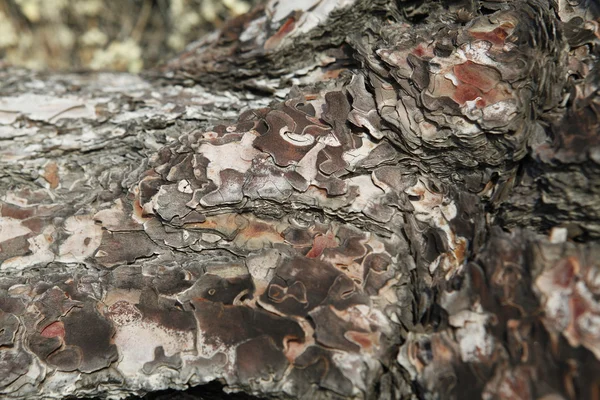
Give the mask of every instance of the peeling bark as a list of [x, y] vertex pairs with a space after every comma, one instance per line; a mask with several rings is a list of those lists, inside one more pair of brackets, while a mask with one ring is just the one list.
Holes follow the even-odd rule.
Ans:
[[218, 380], [230, 389], [270, 398], [416, 398], [557, 399], [596, 398], [600, 392], [600, 316], [599, 253], [600, 219], [598, 54], [600, 9], [591, 1], [479, 1], [416, 2], [317, 0], [292, 3], [274, 1], [230, 22], [223, 30], [192, 45], [179, 57], [143, 77], [118, 73], [43, 74], [15, 69], [0, 70], [0, 393], [6, 398], [61, 398], [68, 395], [120, 398], [171, 388], [180, 390]]

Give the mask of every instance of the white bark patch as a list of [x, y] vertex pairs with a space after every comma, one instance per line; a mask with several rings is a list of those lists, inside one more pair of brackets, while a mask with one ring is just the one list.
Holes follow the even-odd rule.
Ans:
[[181, 193], [186, 193], [190, 194], [194, 192], [193, 191], [190, 184], [188, 180], [180, 180], [178, 184], [178, 191], [183, 192]]
[[296, 35], [307, 32], [314, 28], [319, 24], [325, 22], [328, 18], [331, 12], [337, 9], [346, 8], [353, 4], [356, 0], [298, 0], [296, 1], [271, 1], [267, 7], [269, 11], [274, 12], [273, 17], [273, 21], [280, 21], [294, 11], [304, 11], [301, 15], [297, 23], [297, 27], [293, 34]]
[[156, 347], [162, 346], [167, 356], [180, 352], [192, 351], [194, 348], [194, 336], [193, 332], [183, 332], [171, 330], [154, 323], [145, 321], [139, 321], [131, 324], [116, 326], [116, 333], [114, 337], [114, 342], [120, 350], [120, 355], [121, 359], [118, 364], [118, 368], [125, 376], [132, 377], [140, 375], [145, 363], [150, 362], [154, 360], [154, 351]]
[[222, 239], [222, 237], [218, 235], [210, 233], [202, 233], [201, 237], [203, 241], [210, 243], [216, 243]]
[[5, 124], [10, 124], [14, 122], [19, 115], [26, 115], [29, 119], [45, 121], [56, 120], [62, 118], [80, 118], [95, 119], [96, 115], [94, 107], [97, 101], [90, 99], [83, 99], [71, 96], [63, 97], [56, 97], [44, 95], [32, 94], [26, 94], [15, 97], [7, 97], [0, 99], [0, 108], [2, 112], [0, 115], [0, 123]]
[[318, 171], [317, 159], [319, 152], [327, 146], [324, 143], [318, 142], [312, 149], [308, 151], [304, 157], [299, 161], [296, 167], [295, 171], [304, 177], [308, 182], [313, 183]]
[[366, 392], [368, 389], [364, 382], [369, 382], [371, 377], [365, 379], [368, 374], [377, 369], [378, 360], [365, 354], [361, 354], [361, 355], [344, 352], [345, 353], [336, 353], [332, 356], [332, 360], [339, 369], [343, 371], [344, 375], [354, 383], [353, 392], [354, 395], [358, 395], [361, 391]]
[[247, 257], [246, 261], [246, 265], [256, 288], [257, 297], [262, 294], [275, 274], [275, 270], [280, 261], [281, 255], [280, 253], [273, 249], [266, 249], [257, 254]]
[[91, 215], [73, 216], [68, 218], [65, 222], [65, 230], [71, 234], [60, 246], [59, 251], [60, 261], [65, 262], [80, 262], [93, 255], [96, 249], [100, 246], [102, 238], [102, 230], [101, 226], [96, 225]]
[[122, 200], [118, 199], [115, 203], [113, 207], [98, 212], [93, 216], [93, 220], [101, 222], [101, 226], [109, 230], [116, 230], [122, 225], [122, 221], [126, 218], [125, 212], [123, 206]]
[[494, 341], [493, 336], [488, 334], [486, 330], [486, 325], [489, 318], [488, 315], [466, 310], [449, 317], [449, 324], [457, 328], [456, 335], [459, 343], [461, 358], [463, 362], [473, 362], [477, 363], [483, 361], [492, 354], [494, 346]]
[[382, 189], [374, 184], [370, 176], [371, 175], [362, 175], [351, 178], [347, 180], [349, 187], [355, 186], [358, 187], [359, 192], [359, 196], [357, 196], [351, 204], [349, 209], [354, 212], [362, 212], [369, 204], [376, 203], [379, 197], [384, 195], [385, 193]]
[[261, 152], [254, 148], [252, 144], [257, 135], [252, 132], [246, 132], [243, 136], [240, 142], [233, 142], [217, 146], [207, 143], [201, 145], [199, 151], [210, 161], [207, 170], [207, 177], [213, 181], [217, 186], [221, 186], [220, 172], [224, 169], [232, 169], [244, 173], [251, 167], [253, 158]]
[[566, 228], [562, 227], [553, 227], [550, 233], [550, 242], [554, 244], [557, 244], [566, 242], [568, 237], [568, 231]]
[[21, 224], [21, 220], [16, 219], [8, 217], [0, 217], [0, 243], [21, 236], [28, 234], [33, 231]]

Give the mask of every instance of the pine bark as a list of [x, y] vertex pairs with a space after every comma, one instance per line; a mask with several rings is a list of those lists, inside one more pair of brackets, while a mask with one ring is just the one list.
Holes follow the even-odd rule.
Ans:
[[223, 29], [195, 43], [174, 60], [141, 76], [121, 73], [38, 73], [9, 67], [0, 71], [0, 394], [5, 398], [124, 397], [169, 389], [183, 390], [217, 381], [229, 390], [267, 398], [348, 399], [575, 399], [600, 398], [600, 139], [599, 7], [592, 0], [464, 1], [311, 0], [294, 2], [273, 1], [227, 23]]

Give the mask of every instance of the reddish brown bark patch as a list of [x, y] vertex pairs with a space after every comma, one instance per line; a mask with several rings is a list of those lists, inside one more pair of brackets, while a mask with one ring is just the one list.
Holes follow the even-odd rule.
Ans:
[[266, 41], [264, 45], [264, 50], [270, 50], [278, 46], [285, 37], [288, 34], [294, 30], [296, 19], [292, 16], [287, 19], [282, 25], [277, 32]]
[[486, 32], [474, 31], [469, 31], [469, 32], [473, 38], [487, 41], [491, 43], [496, 46], [503, 46], [506, 40], [509, 35], [509, 30], [514, 29], [514, 24], [507, 22], [503, 23], [503, 24], [491, 31]]
[[466, 61], [468, 62], [454, 66], [454, 73], [458, 79], [465, 83], [473, 86], [485, 92], [487, 92], [496, 86], [501, 79], [501, 75], [496, 69], [475, 63], [471, 61]]
[[47, 164], [46, 165], [44, 169], [44, 174], [42, 175], [46, 181], [50, 184], [50, 188], [53, 189], [57, 188], [59, 184], [58, 166], [55, 162], [51, 162]]
[[314, 238], [313, 242], [313, 246], [310, 251], [306, 255], [306, 257], [311, 258], [318, 258], [322, 254], [325, 249], [338, 247], [338, 243], [335, 236], [332, 232], [328, 232], [325, 235], [321, 234], [317, 234]]
[[43, 329], [41, 333], [41, 336], [46, 338], [59, 337], [64, 338], [65, 334], [65, 330], [64, 325], [61, 321], [57, 321], [50, 324]]

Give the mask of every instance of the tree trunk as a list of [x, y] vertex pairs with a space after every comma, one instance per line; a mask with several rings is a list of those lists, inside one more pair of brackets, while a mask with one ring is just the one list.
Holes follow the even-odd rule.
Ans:
[[9, 68], [0, 71], [0, 392], [5, 398], [126, 397], [170, 388], [181, 390], [217, 380], [231, 390], [271, 398], [331, 399], [467, 398], [506, 399], [579, 399], [600, 397], [600, 205], [599, 74], [600, 10], [593, 0], [461, 1], [274, 0], [228, 23], [221, 31], [189, 46], [187, 51], [164, 66], [140, 76], [114, 73], [45, 74]]

